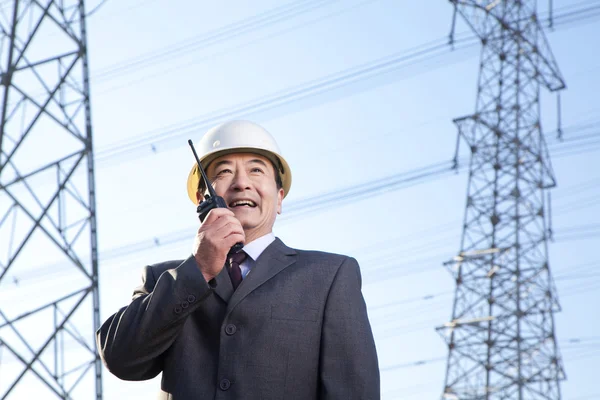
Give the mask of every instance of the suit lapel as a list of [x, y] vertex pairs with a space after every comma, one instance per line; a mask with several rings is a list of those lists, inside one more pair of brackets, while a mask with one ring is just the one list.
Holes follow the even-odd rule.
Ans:
[[225, 301], [225, 303], [229, 303], [231, 297], [234, 292], [232, 283], [227, 269], [227, 265], [225, 265], [219, 274], [215, 278], [216, 283], [215, 292], [221, 299]]
[[[296, 251], [286, 246], [280, 239], [276, 238], [261, 254], [255, 264], [251, 271], [241, 283], [230, 298], [228, 309], [228, 313], [231, 312], [236, 305], [249, 294], [267, 281], [286, 268], [296, 262]], [[231, 291], [233, 289], [230, 281]]]

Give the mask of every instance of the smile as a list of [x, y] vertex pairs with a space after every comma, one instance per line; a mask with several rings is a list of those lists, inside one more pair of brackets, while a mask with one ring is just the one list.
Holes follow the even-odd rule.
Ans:
[[241, 207], [256, 207], [256, 203], [250, 200], [238, 200], [230, 203], [229, 206], [230, 208]]

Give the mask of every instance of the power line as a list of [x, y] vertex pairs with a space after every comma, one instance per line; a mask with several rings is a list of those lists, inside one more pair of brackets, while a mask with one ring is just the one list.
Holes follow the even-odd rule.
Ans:
[[[448, 52], [447, 39], [442, 38], [420, 45], [407, 50], [321, 78], [244, 103], [186, 120], [138, 135], [96, 150], [96, 162], [101, 163], [114, 158], [122, 157], [145, 148], [149, 149], [172, 140], [182, 140], [199, 129], [233, 117], [237, 118], [283, 106], [310, 97], [362, 80], [380, 75], [402, 67], [416, 64], [439, 56]], [[473, 46], [478, 43], [477, 37], [466, 34], [458, 34], [454, 44], [456, 49], [464, 50]], [[573, 11], [583, 19], [589, 18], [589, 14], [580, 11]], [[561, 16], [557, 14], [556, 19]]]
[[[341, 14], [348, 11], [378, 0], [364, 0], [347, 7], [345, 7], [338, 11], [329, 13], [324, 16], [305, 23], [292, 27], [287, 26], [282, 30], [274, 34], [269, 34], [260, 39], [256, 39], [246, 42], [242, 45], [223, 51], [218, 54], [224, 54], [231, 50], [242, 48], [265, 39], [269, 39], [275, 36], [300, 28], [308, 26], [310, 24], [324, 20]], [[103, 94], [135, 84], [157, 76], [163, 76], [166, 74], [172, 73], [178, 66], [172, 66], [157, 74], [153, 74], [136, 80], [129, 80], [126, 84], [111, 88], [112, 89], [101, 91], [95, 91], [96, 95]], [[156, 64], [155, 59], [162, 54], [155, 51], [140, 56], [144, 62], [134, 59], [132, 62], [140, 68]], [[223, 34], [223, 30], [231, 31], [231, 29], [225, 29], [231, 26], [230, 25], [216, 30], [208, 34], [209, 37], [201, 36], [206, 40], [200, 40], [200, 43], [207, 40], [211, 43], [206, 44], [198, 48], [202, 48], [216, 44], [215, 40], [218, 40], [213, 36], [219, 36]], [[275, 12], [282, 11], [278, 7], [262, 14], [270, 14], [266, 17], [272, 18], [272, 14]], [[256, 16], [241, 21], [242, 27], [247, 24], [253, 22]], [[225, 38], [231, 38], [239, 36], [240, 32], [234, 32], [231, 34]], [[209, 57], [206, 57], [202, 60], [212, 60], [217, 54], [213, 54]], [[256, 30], [262, 26], [257, 25], [257, 29], [249, 30], [246, 34]], [[325, 0], [325, 2], [337, 2], [341, 0]], [[128, 9], [136, 8], [140, 5], [147, 2], [143, 2]], [[164, 50], [167, 52], [174, 50], [168, 47]], [[280, 22], [284, 20], [282, 16], [281, 18], [274, 22]], [[104, 72], [109, 73], [112, 67], [106, 67], [110, 70]], [[46, 93], [41, 93], [38, 95], [32, 96], [33, 98]], [[309, 3], [314, 3], [314, 0], [310, 0]], [[317, 8], [321, 6], [317, 4], [318, 5], [312, 8]], [[288, 18], [296, 15], [287, 15]], [[185, 42], [191, 40], [188, 39], [183, 41]], [[126, 61], [124, 65], [128, 65]], [[323, 0], [318, 0], [323, 3]], [[118, 67], [118, 64], [113, 67]], [[287, 5], [282, 8], [288, 7]], [[178, 48], [176, 44], [174, 46]], [[191, 49], [187, 49], [188, 52]], [[306, 12], [307, 10], [301, 11]], [[198, 41], [197, 39], [194, 43]]]
[[172, 61], [176, 57], [211, 46], [217, 45], [232, 39], [296, 17], [340, 0], [310, 0], [308, 1], [295, 1], [263, 12], [206, 33], [174, 43], [157, 50], [138, 55], [122, 62], [117, 63], [102, 69], [91, 77], [94, 82], [105, 80], [119, 74], [135, 71], [148, 66], [157, 64], [163, 61]]
[[[179, 41], [159, 49], [139, 55], [100, 70], [92, 79], [96, 79], [136, 70], [165, 61], [171, 61], [174, 56], [185, 54], [212, 46], [254, 31], [259, 30], [277, 23], [295, 18], [300, 15], [334, 3], [340, 0], [311, 1], [295, 2], [274, 8], [264, 12], [197, 36]], [[596, 17], [596, 12], [600, 12], [600, 6], [588, 6], [589, 2], [580, 4], [561, 7], [556, 9], [559, 13], [554, 16], [554, 24], [559, 26]], [[542, 21], [548, 21], [550, 16], [546, 13], [540, 16]], [[362, 5], [375, 1], [375, 0], [358, 3]], [[271, 34], [265, 38], [276, 36]]]
[[[403, 310], [401, 313], [403, 319], [392, 319], [386, 318], [383, 320], [389, 323], [377, 323], [378, 317], [385, 318], [374, 313], [371, 317], [375, 321], [374, 325], [376, 338], [382, 340], [423, 331], [429, 331], [433, 332], [434, 327], [447, 317], [444, 310], [440, 308], [445, 302], [439, 299], [434, 302], [426, 304], [420, 304], [416, 309]], [[593, 292], [600, 286], [600, 281], [592, 285], [588, 283], [575, 285], [567, 288], [561, 291], [560, 298], [567, 298]], [[439, 317], [430, 318], [434, 312], [438, 312]], [[396, 311], [395, 315], [399, 315], [400, 311]], [[415, 271], [416, 274], [422, 271]]]
[[153, 2], [155, 2], [158, 0], [142, 0], [132, 5], [117, 9], [112, 12], [108, 12], [98, 17], [94, 18], [93, 22], [94, 21], [103, 21], [112, 17], [116, 15], [123, 16], [128, 12], [139, 8]]
[[315, 80], [262, 97], [249, 102], [238, 104], [234, 106], [197, 117], [137, 136], [98, 150], [97, 155], [99, 162], [126, 154], [141, 147], [146, 147], [159, 144], [167, 140], [172, 140], [185, 137], [191, 132], [196, 132], [199, 128], [211, 125], [219, 121], [233, 117], [238, 117], [268, 110], [288, 104], [295, 101], [322, 93], [370, 76], [375, 76], [406, 62], [425, 54], [445, 49], [446, 45], [444, 41], [428, 43], [428, 47], [418, 47], [406, 52], [355, 67]]
[[[364, 183], [298, 200], [286, 206], [286, 214], [281, 216], [280, 222], [284, 223], [304, 215], [329, 208], [334, 204], [338, 206], [358, 201], [425, 182], [431, 182], [440, 178], [450, 176], [465, 169], [464, 162], [459, 163], [458, 169], [454, 171], [452, 161], [443, 161]], [[162, 247], [189, 240], [190, 234], [197, 228], [191, 227], [168, 233], [160, 237], [145, 239], [135, 243], [129, 243], [125, 245], [101, 252], [100, 257], [102, 262], [138, 252], [162, 246]], [[365, 278], [365, 282], [374, 283], [382, 280], [383, 272], [398, 268], [396, 264], [384, 264], [381, 259], [377, 261], [379, 276]], [[427, 244], [411, 248], [409, 253], [414, 254], [438, 248], [440, 242], [446, 242], [453, 237], [446, 237], [431, 242]], [[448, 232], [452, 231], [451, 223], [447, 223], [444, 230], [437, 226], [436, 233]], [[420, 268], [421, 271], [433, 270], [439, 266], [434, 258], [430, 257], [433, 265], [429, 268]], [[397, 276], [405, 276], [412, 272], [408, 270], [396, 270]], [[56, 273], [60, 270], [57, 265], [43, 267]], [[37, 268], [35, 273], [38, 277], [46, 276]], [[555, 142], [550, 141], [550, 146], [558, 145], [562, 142], [555, 139]], [[580, 151], [589, 151], [590, 147], [586, 145], [581, 147]], [[570, 126], [566, 128], [573, 134], [577, 133]], [[565, 141], [573, 140], [578, 136], [569, 136]], [[559, 235], [558, 241], [570, 238]], [[552, 139], [555, 132], [545, 134]], [[573, 207], [577, 207], [577, 202], [573, 202]], [[21, 276], [21, 280], [29, 278]], [[413, 234], [413, 239], [419, 236]], [[406, 237], [402, 242], [407, 242]]]
[[600, 224], [585, 224], [587, 225], [582, 225], [567, 227], [561, 229], [556, 232], [556, 240], [563, 241], [578, 239], [587, 239], [600, 236]]
[[[430, 365], [439, 363], [446, 360], [446, 357], [437, 357], [433, 358], [418, 360], [379, 368], [381, 372], [390, 372], [404, 369]], [[399, 394], [403, 400], [407, 394], [411, 392], [411, 389], [420, 388], [431, 388], [439, 383], [429, 382], [427, 383], [401, 388], [394, 389], [393, 391], [385, 392], [385, 398], [389, 398], [390, 395]], [[576, 355], [573, 357], [566, 357], [566, 361], [570, 362], [592, 357], [598, 356], [598, 353], [593, 353], [586, 357], [580, 357]], [[600, 394], [595, 395], [583, 395], [582, 397], [570, 398], [570, 400], [580, 400], [595, 399], [600, 396]], [[423, 393], [423, 391], [412, 393], [417, 394]]]
[[[554, 16], [554, 24], [565, 25], [572, 24], [576, 22], [580, 22], [583, 20], [588, 20], [593, 19], [600, 16], [600, 6], [596, 4], [600, 2], [596, 1], [591, 3], [596, 5], [587, 6], [591, 2], [581, 2], [574, 6], [586, 6], [576, 10], [568, 11], [564, 11]], [[556, 10], [565, 10], [572, 7], [568, 6], [565, 6]], [[549, 22], [548, 14], [546, 12], [546, 16], [544, 19]], [[587, 17], [584, 19], [580, 18], [584, 15]]]
[[98, 11], [108, 0], [102, 0], [98, 5], [86, 14], [86, 17], [89, 17]]
[[391, 366], [380, 368], [381, 373], [382, 372], [392, 371], [396, 370], [411, 367], [416, 367], [446, 360], [446, 357], [438, 357], [434, 358], [422, 360], [419, 360], [405, 363], [397, 364]]
[[444, 41], [428, 43], [428, 47], [417, 47], [408, 52], [404, 52], [355, 67], [333, 74], [244, 103], [209, 113], [127, 139], [99, 149], [96, 158], [99, 163], [103, 163], [108, 160], [129, 155], [129, 159], [134, 151], [159, 145], [169, 141], [182, 140], [200, 128], [210, 126], [225, 119], [238, 118], [284, 106], [306, 98], [315, 96], [370, 77], [374, 77], [393, 70], [403, 65], [409, 65], [424, 56], [430, 56], [435, 52], [438, 56], [447, 46]]

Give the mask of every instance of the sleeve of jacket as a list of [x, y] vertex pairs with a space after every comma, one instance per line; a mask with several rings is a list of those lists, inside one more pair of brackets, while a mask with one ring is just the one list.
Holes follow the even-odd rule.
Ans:
[[181, 330], [187, 318], [213, 290], [204, 279], [193, 256], [167, 270], [159, 276], [154, 276], [154, 267], [146, 266], [143, 273], [143, 283], [134, 292], [132, 302], [107, 319], [96, 333], [97, 345], [102, 360], [111, 373], [124, 380], [146, 380], [156, 376], [162, 371], [162, 355], [171, 345]]
[[321, 345], [320, 368], [320, 398], [325, 400], [336, 399], [349, 399], [376, 400], [380, 399], [380, 382], [378, 362], [374, 340], [367, 314], [366, 305], [361, 292], [361, 278], [359, 266], [356, 260], [352, 258], [346, 258], [339, 268], [332, 284], [325, 307]]

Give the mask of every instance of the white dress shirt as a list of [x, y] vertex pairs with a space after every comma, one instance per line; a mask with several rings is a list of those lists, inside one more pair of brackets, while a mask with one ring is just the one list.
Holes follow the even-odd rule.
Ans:
[[262, 253], [275, 239], [275, 235], [271, 232], [245, 245], [242, 250], [249, 256], [245, 259], [240, 266], [242, 278], [245, 278], [249, 272], [254, 266], [258, 258]]

